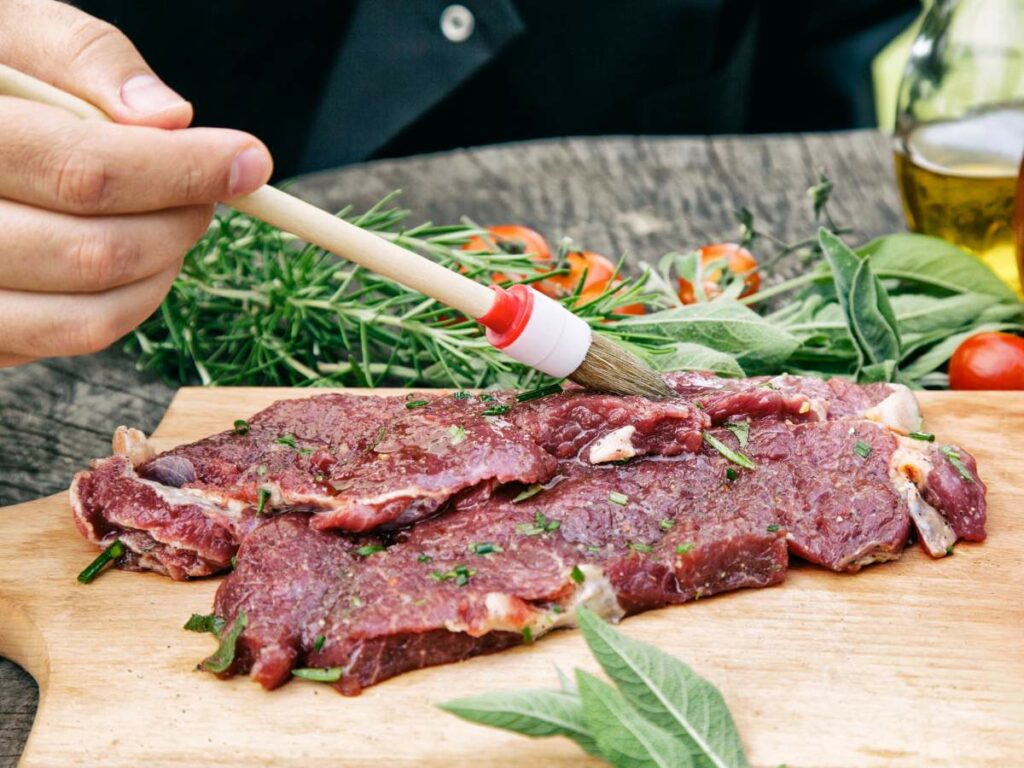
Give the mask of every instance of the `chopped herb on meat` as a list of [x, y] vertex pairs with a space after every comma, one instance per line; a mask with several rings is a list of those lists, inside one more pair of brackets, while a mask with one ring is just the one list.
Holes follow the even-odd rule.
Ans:
[[541, 484], [533, 484], [521, 492], [511, 500], [514, 503], [518, 503], [526, 500], [538, 494], [546, 488]]
[[865, 459], [869, 457], [872, 452], [872, 447], [868, 443], [858, 440], [855, 444], [853, 449], [855, 453]]
[[534, 523], [522, 523], [516, 526], [516, 532], [522, 535], [533, 536], [554, 531], [560, 528], [561, 524], [560, 520], [552, 520], [546, 517], [542, 512], [539, 511], [535, 514]]
[[771, 533], [777, 532], [781, 529], [779, 524], [769, 524], [767, 527], [767, 531]]
[[526, 402], [562, 392], [562, 388], [560, 383], [554, 383], [545, 386], [523, 392], [516, 395], [517, 402]]
[[629, 542], [627, 546], [631, 549], [637, 552], [642, 553], [650, 553], [652, 549], [651, 545], [641, 542]]
[[419, 399], [421, 400], [412, 400], [405, 403], [405, 407], [410, 410], [422, 407], [428, 405], [430, 401]]
[[731, 422], [724, 424], [725, 428], [731, 432], [738, 440], [740, 448], [745, 448], [748, 442], [750, 427], [750, 421], [743, 421], [741, 422]]
[[678, 554], [684, 555], [690, 552], [695, 546], [693, 542], [685, 542], [676, 546], [675, 551]]
[[491, 542], [470, 543], [469, 550], [478, 555], [485, 555], [493, 553], [500, 553], [504, 552], [503, 548], [499, 545]]
[[359, 557], [364, 558], [371, 556], [378, 553], [386, 551], [386, 547], [379, 545], [365, 545], [356, 549], [356, 553]]
[[629, 498], [627, 495], [617, 492], [613, 492], [609, 494], [608, 499], [610, 502], [620, 506], [626, 506], [629, 502]]
[[935, 442], [935, 436], [933, 433], [929, 433], [920, 431], [913, 431], [908, 434], [909, 438], [926, 442]]
[[490, 407], [481, 412], [481, 415], [486, 416], [494, 416], [503, 415], [509, 412], [512, 406], [505, 404], [498, 404]]
[[585, 582], [585, 574], [578, 565], [574, 565], [570, 572], [570, 576], [573, 581], [578, 584]]
[[465, 565], [461, 564], [446, 572], [436, 571], [431, 572], [431, 578], [438, 582], [453, 581], [459, 587], [465, 586], [473, 576], [477, 573], [477, 569], [468, 567]]
[[322, 650], [324, 646], [326, 639], [324, 635], [318, 635], [314, 640], [314, 650], [318, 652]]
[[242, 419], [238, 419], [233, 422], [233, 430], [236, 435], [244, 435], [248, 434], [249, 430], [249, 424], [246, 420]]
[[666, 518], [659, 521], [659, 529], [664, 532], [667, 532], [673, 529], [676, 524], [675, 520]]
[[449, 427], [447, 431], [450, 441], [453, 446], [459, 444], [465, 440], [467, 434], [465, 429], [460, 426], [454, 425]]
[[703, 434], [704, 441], [727, 459], [737, 465], [747, 469], [755, 469], [756, 465], [751, 459], [744, 454], [732, 449], [706, 430]]
[[970, 471], [963, 462], [960, 456], [958, 449], [954, 446], [950, 445], [940, 447], [941, 452], [942, 452], [964, 480], [971, 483], [975, 482], [975, 479]]
[[258, 516], [263, 514], [267, 503], [271, 497], [270, 491], [261, 488], [258, 492], [257, 505], [255, 514]]

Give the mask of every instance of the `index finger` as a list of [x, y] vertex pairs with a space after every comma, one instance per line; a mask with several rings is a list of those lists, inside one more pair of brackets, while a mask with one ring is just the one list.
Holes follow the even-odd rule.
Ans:
[[256, 138], [243, 132], [226, 129], [198, 128], [170, 131], [154, 128], [81, 120], [58, 109], [13, 98], [0, 98], [0, 133], [5, 139], [0, 151], [0, 197], [17, 200], [48, 209], [86, 215], [140, 212], [182, 206], [207, 204], [253, 192], [270, 178], [273, 165], [268, 149]]

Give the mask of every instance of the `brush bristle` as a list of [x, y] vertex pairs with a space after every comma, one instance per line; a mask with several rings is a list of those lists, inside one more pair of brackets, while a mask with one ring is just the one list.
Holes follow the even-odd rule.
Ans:
[[652, 398], [665, 397], [675, 397], [676, 393], [668, 387], [661, 376], [630, 350], [599, 334], [593, 333], [591, 344], [583, 361], [569, 379], [586, 388], [623, 395], [635, 395]]

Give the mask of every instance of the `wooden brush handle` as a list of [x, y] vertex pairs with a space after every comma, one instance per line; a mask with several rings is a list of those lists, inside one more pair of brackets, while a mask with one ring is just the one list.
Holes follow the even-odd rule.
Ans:
[[[473, 318], [485, 315], [494, 303], [494, 294], [489, 288], [413, 252], [398, 246], [373, 233], [358, 227], [281, 190], [267, 185], [250, 194], [222, 202], [227, 205], [314, 244], [334, 254], [437, 300]], [[60, 108], [84, 119], [111, 120], [106, 114], [87, 101], [0, 63], [0, 95], [9, 95]]]

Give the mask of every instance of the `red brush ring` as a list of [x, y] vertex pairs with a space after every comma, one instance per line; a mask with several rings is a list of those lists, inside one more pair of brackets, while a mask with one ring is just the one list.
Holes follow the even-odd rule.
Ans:
[[490, 286], [495, 293], [495, 301], [487, 313], [476, 320], [487, 328], [486, 338], [496, 348], [501, 349], [511, 344], [519, 337], [526, 326], [532, 313], [534, 297], [531, 290], [525, 285], [514, 285], [508, 291], [498, 286]]

